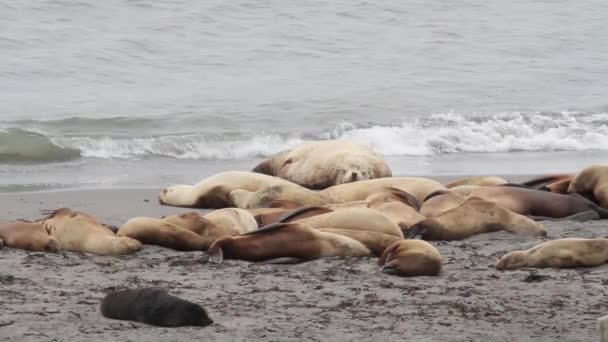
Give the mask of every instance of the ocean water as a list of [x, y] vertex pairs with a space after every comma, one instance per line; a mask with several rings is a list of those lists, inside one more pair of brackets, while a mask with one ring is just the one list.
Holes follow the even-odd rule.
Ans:
[[196, 181], [217, 171], [251, 168], [265, 156], [309, 140], [348, 139], [370, 146], [385, 156], [396, 175], [532, 174], [575, 171], [589, 164], [608, 161], [608, 24], [608, 2], [604, 1], [385, 1], [158, 1], [118, 0], [98, 1], [58, 0], [20, 1], [0, 0], [0, 191], [22, 191], [82, 187], [158, 186]]

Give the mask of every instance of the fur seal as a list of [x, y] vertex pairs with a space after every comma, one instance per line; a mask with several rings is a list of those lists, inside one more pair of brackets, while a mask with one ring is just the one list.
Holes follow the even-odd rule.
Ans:
[[423, 202], [424, 198], [434, 191], [447, 189], [442, 184], [430, 179], [411, 177], [392, 177], [386, 178], [367, 180], [333, 186], [320, 192], [336, 200], [344, 202], [350, 202], [364, 200], [369, 196], [380, 191], [385, 188], [392, 187], [406, 192], [412, 195], [417, 199], [419, 203]]
[[408, 232], [408, 237], [413, 237], [419, 234], [426, 240], [460, 240], [476, 234], [504, 230], [517, 234], [523, 235], [542, 236], [546, 235], [543, 225], [525, 216], [514, 213], [492, 202], [479, 198], [473, 197], [466, 200], [462, 205], [447, 211], [441, 215], [436, 217], [427, 219], [410, 228]]
[[296, 203], [302, 206], [320, 206], [329, 203], [333, 203], [334, 200], [318, 192], [293, 184], [287, 185], [282, 184], [278, 185], [272, 185], [264, 187], [254, 192], [241, 189], [232, 190], [229, 194], [229, 198], [236, 207], [246, 209], [261, 207], [266, 206], [277, 201], [287, 201], [291, 203]]
[[4, 245], [7, 247], [27, 250], [32, 251], [41, 251], [56, 252], [60, 251], [59, 243], [55, 238], [50, 236], [42, 224], [23, 221], [15, 221], [17, 222], [5, 223], [0, 223], [0, 248]]
[[301, 212], [307, 210], [307, 208], [302, 208], [289, 213], [278, 221], [281, 222], [296, 222], [307, 225], [313, 228], [336, 228], [356, 230], [371, 231], [392, 235], [403, 239], [403, 234], [400, 228], [396, 224], [383, 214], [373, 209], [365, 208], [355, 208], [339, 210], [319, 215], [303, 218], [297, 217]]
[[100, 310], [103, 316], [111, 319], [136, 321], [156, 326], [167, 327], [194, 326], [206, 327], [214, 322], [208, 315], [205, 309], [199, 305], [168, 294], [165, 290], [158, 288], [143, 288], [141, 289], [131, 289], [113, 292], [108, 294], [101, 302]]
[[41, 221], [48, 234], [58, 241], [61, 249], [68, 251], [83, 252], [101, 255], [117, 255], [134, 253], [140, 250], [142, 245], [139, 241], [126, 237], [116, 237], [114, 233], [108, 228], [98, 223], [92, 216], [65, 208], [54, 210], [45, 220]]
[[431, 218], [439, 216], [447, 211], [457, 207], [461, 205], [466, 201], [466, 197], [452, 191], [442, 190], [429, 195], [423, 204], [420, 210], [420, 214], [427, 218]]
[[[469, 196], [479, 197], [494, 202], [507, 209], [519, 214], [528, 216], [537, 219], [576, 219], [584, 213], [596, 213], [602, 218], [608, 217], [608, 209], [601, 208], [589, 200], [578, 195], [574, 194], [568, 195], [518, 187], [492, 186], [481, 187], [471, 192]], [[588, 215], [583, 217], [588, 220]]]
[[286, 187], [300, 187], [295, 184], [280, 178], [253, 172], [229, 171], [213, 175], [205, 179], [194, 185], [177, 185], [169, 186], [160, 193], [158, 201], [162, 204], [181, 207], [216, 209], [236, 206], [229, 197], [230, 192], [234, 190], [239, 189], [255, 192], [265, 187], [273, 185], [282, 185]]
[[608, 166], [600, 165], [594, 165], [586, 168], [579, 172], [570, 183], [567, 191], [570, 193], [578, 193], [583, 195], [587, 194], [592, 195], [599, 205], [605, 208], [608, 208]]
[[388, 177], [392, 175], [390, 168], [380, 156], [369, 148], [344, 140], [329, 140], [308, 143], [288, 151], [282, 151], [263, 161], [252, 170], [258, 172], [279, 177], [311, 189], [324, 189], [330, 186], [370, 179]]
[[496, 185], [502, 185], [508, 183], [508, 181], [502, 178], [494, 176], [480, 176], [476, 177], [471, 177], [457, 180], [450, 182], [445, 185], [447, 189], [453, 188], [458, 186], [469, 185], [483, 186]]
[[371, 251], [361, 243], [345, 236], [337, 234], [319, 231], [303, 224], [295, 223], [277, 223], [243, 235], [226, 237], [217, 240], [209, 249], [209, 262], [220, 263], [225, 259], [236, 259], [257, 262], [264, 261], [291, 262], [303, 262], [325, 257], [340, 256], [371, 256]]
[[516, 251], [508, 253], [498, 260], [496, 267], [499, 270], [503, 270], [516, 269], [525, 267], [546, 268], [560, 268], [589, 267], [598, 266], [608, 261], [608, 239], [604, 238], [589, 239], [579, 238], [563, 238], [542, 243], [524, 251]]
[[398, 275], [407, 277], [418, 276], [438, 276], [442, 267], [442, 257], [439, 251], [432, 245], [426, 241], [418, 240], [400, 240], [394, 242], [385, 249], [379, 258], [378, 263], [384, 273]]

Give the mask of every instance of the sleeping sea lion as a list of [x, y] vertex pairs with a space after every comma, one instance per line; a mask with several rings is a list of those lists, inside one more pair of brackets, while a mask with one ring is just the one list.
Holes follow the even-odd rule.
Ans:
[[402, 238], [382, 233], [371, 231], [354, 230], [348, 229], [326, 228], [318, 228], [317, 231], [332, 233], [345, 236], [360, 242], [370, 250], [375, 256], [379, 257], [387, 247], [396, 241], [403, 240]]
[[0, 223], [0, 247], [3, 245], [7, 247], [27, 250], [32, 251], [39, 251], [58, 252], [60, 248], [58, 241], [53, 237], [51, 237], [41, 224], [37, 223], [22, 221], [15, 221], [17, 222], [4, 223]]
[[409, 277], [414, 276], [438, 276], [442, 267], [442, 257], [438, 250], [428, 242], [420, 240], [398, 240], [386, 248], [381, 255], [378, 261], [382, 271], [386, 273], [391, 274]]
[[260, 172], [282, 178], [311, 189], [324, 189], [330, 186], [370, 179], [388, 177], [392, 175], [389, 167], [380, 156], [370, 149], [352, 142], [341, 140], [328, 140], [308, 143], [288, 151], [282, 151], [265, 160], [253, 169], [254, 172]]
[[419, 213], [420, 205], [417, 199], [407, 192], [394, 188], [386, 188], [379, 192], [368, 196], [366, 200], [367, 207], [378, 211], [384, 215], [392, 221], [404, 231], [419, 222], [427, 218]]
[[590, 267], [602, 265], [608, 261], [608, 239], [604, 238], [589, 239], [579, 238], [563, 238], [542, 243], [524, 251], [516, 251], [508, 253], [498, 260], [496, 267], [499, 270], [503, 270], [516, 269], [526, 267], [545, 268], [549, 267], [554, 268]]
[[226, 237], [217, 240], [210, 248], [208, 252], [210, 262], [221, 263], [223, 259], [236, 259], [257, 262], [263, 261], [300, 262], [308, 261], [325, 257], [340, 256], [371, 256], [371, 251], [359, 242], [342, 235], [319, 231], [303, 224], [295, 223], [277, 223], [243, 235]]
[[457, 207], [461, 205], [466, 201], [467, 197], [460, 195], [457, 193], [450, 191], [443, 190], [434, 193], [428, 196], [425, 200], [420, 210], [420, 214], [427, 218], [431, 218], [439, 216], [447, 211]]
[[570, 193], [578, 193], [583, 195], [590, 194], [597, 202], [601, 206], [608, 209], [608, 166], [600, 165], [595, 165], [586, 168], [579, 172], [570, 183], [567, 191]]
[[111, 230], [97, 222], [92, 216], [65, 208], [54, 210], [54, 212], [41, 222], [47, 232], [59, 242], [60, 248], [67, 251], [71, 251], [91, 253], [101, 255], [117, 255], [134, 253], [140, 250], [142, 245], [139, 241], [126, 237], [117, 237]]
[[496, 185], [500, 185], [508, 183], [508, 181], [502, 178], [494, 176], [480, 176], [476, 177], [471, 177], [457, 180], [450, 182], [445, 185], [447, 189], [453, 188], [459, 186], [471, 185], [482, 186]]
[[447, 211], [441, 215], [436, 217], [427, 219], [410, 228], [408, 232], [408, 237], [413, 237], [419, 234], [426, 240], [460, 240], [476, 234], [501, 230], [505, 230], [515, 234], [537, 236], [542, 236], [546, 235], [543, 225], [528, 218], [510, 211], [492, 202], [480, 198], [472, 197], [465, 201], [462, 205]]
[[334, 200], [320, 193], [300, 186], [280, 184], [278, 185], [272, 185], [264, 187], [254, 192], [241, 189], [232, 190], [229, 194], [229, 198], [236, 207], [246, 209], [261, 207], [266, 206], [272, 203], [280, 200], [298, 204], [301, 206], [320, 206], [329, 203], [333, 203]]
[[102, 315], [107, 318], [122, 320], [136, 321], [156, 326], [167, 327], [194, 326], [206, 327], [214, 322], [208, 315], [205, 309], [199, 305], [168, 294], [165, 290], [158, 288], [143, 288], [117, 291], [108, 294], [102, 301], [100, 308]]
[[[156, 245], [181, 251], [188, 251], [207, 250], [213, 241], [209, 241], [198, 234], [177, 224], [175, 224], [165, 218], [161, 219], [146, 217], [136, 217], [127, 221], [121, 226], [116, 235], [120, 237], [128, 237], [137, 240], [143, 244]], [[205, 226], [208, 224], [199, 216], [200, 222], [199, 226]]]

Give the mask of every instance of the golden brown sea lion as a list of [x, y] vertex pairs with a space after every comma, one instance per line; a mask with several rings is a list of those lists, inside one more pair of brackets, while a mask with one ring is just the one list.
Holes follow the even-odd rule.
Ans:
[[302, 206], [320, 206], [329, 203], [333, 203], [334, 200], [318, 192], [299, 186], [292, 184], [287, 185], [282, 184], [278, 185], [272, 185], [264, 187], [256, 191], [249, 191], [241, 189], [232, 190], [229, 194], [229, 198], [236, 207], [246, 209], [268, 206], [268, 205], [277, 201], [287, 201], [291, 203], [296, 203]]
[[205, 250], [210, 246], [213, 241], [209, 242], [198, 234], [192, 231], [170, 222], [165, 219], [159, 219], [147, 217], [136, 217], [129, 220], [121, 226], [116, 235], [120, 237], [128, 237], [139, 241], [144, 244], [156, 245], [181, 251], [188, 251]]
[[258, 229], [258, 225], [253, 215], [247, 210], [236, 208], [224, 208], [226, 209], [215, 210], [203, 216], [204, 219], [214, 224], [214, 231], [212, 234], [209, 227], [206, 232], [200, 235], [213, 235], [219, 236], [244, 234]]
[[408, 229], [412, 226], [426, 218], [418, 212], [420, 205], [416, 198], [409, 194], [401, 190], [393, 188], [387, 188], [377, 193], [371, 195], [366, 199], [367, 207], [378, 211], [387, 217], [401, 228], [403, 231]]
[[471, 192], [469, 196], [479, 197], [494, 202], [507, 209], [519, 214], [528, 216], [537, 219], [543, 219], [547, 218], [556, 219], [579, 219], [576, 217], [584, 217], [585, 220], [589, 219], [587, 214], [590, 213], [602, 218], [608, 217], [608, 209], [601, 208], [589, 200], [581, 196], [574, 194], [567, 195], [519, 187], [501, 186], [485, 186], [477, 189]]
[[33, 251], [39, 251], [58, 252], [60, 248], [58, 241], [53, 237], [52, 238], [44, 228], [42, 224], [22, 221], [15, 221], [17, 222], [4, 223], [0, 223], [0, 247], [3, 245], [7, 247], [16, 248]]
[[542, 236], [546, 235], [543, 225], [524, 216], [512, 212], [492, 202], [479, 198], [473, 197], [466, 200], [462, 205], [447, 211], [439, 216], [422, 221], [410, 229], [408, 237], [412, 237], [420, 233], [425, 240], [460, 240], [476, 234], [504, 230], [521, 235]]
[[608, 239], [604, 238], [589, 239], [577, 238], [563, 238], [542, 243], [531, 248], [525, 251], [516, 251], [508, 253], [498, 260], [496, 267], [499, 270], [516, 269], [526, 267], [545, 268], [549, 267], [554, 268], [590, 267], [602, 265], [608, 261]]
[[159, 202], [162, 204], [181, 207], [208, 208], [214, 209], [219, 208], [234, 207], [235, 205], [229, 197], [230, 192], [234, 190], [239, 189], [250, 191], [256, 191], [262, 188], [273, 185], [280, 185], [298, 187], [300, 186], [280, 178], [252, 172], [230, 171], [219, 173], [209, 177], [194, 185], [173, 185], [163, 190], [159, 196]]
[[281, 218], [279, 222], [296, 222], [308, 225], [314, 228], [334, 228], [358, 230], [378, 232], [391, 235], [398, 237], [403, 238], [403, 234], [401, 230], [396, 224], [383, 214], [373, 209], [365, 208], [356, 208], [339, 210], [319, 215], [298, 219], [299, 212], [307, 209], [303, 208], [292, 212]]
[[386, 247], [396, 241], [403, 240], [402, 238], [382, 233], [371, 231], [354, 230], [348, 229], [326, 228], [316, 228], [320, 231], [342, 235], [358, 241], [368, 248], [375, 256], [379, 257], [386, 248]]
[[442, 267], [442, 257], [438, 250], [428, 242], [420, 240], [399, 240], [388, 246], [383, 252], [379, 259], [378, 263], [381, 267], [381, 270], [386, 273], [391, 274], [409, 277], [414, 276], [438, 276]]
[[223, 259], [236, 259], [256, 262], [261, 261], [302, 262], [326, 257], [339, 256], [371, 256], [371, 251], [359, 242], [345, 236], [332, 233], [322, 232], [308, 226], [296, 223], [277, 223], [250, 233], [237, 236], [225, 237], [218, 240], [211, 246], [208, 252], [210, 262], [221, 263]]
[[370, 149], [346, 140], [329, 140], [308, 143], [288, 151], [282, 151], [261, 162], [253, 171], [280, 177], [311, 189], [324, 189], [330, 186], [364, 180], [392, 176], [390, 169], [381, 157]]
[[438, 192], [434, 193], [432, 197], [426, 199], [422, 206], [420, 210], [420, 214], [427, 218], [431, 218], [439, 216], [447, 211], [457, 207], [464, 203], [466, 200], [468, 198], [457, 193], [450, 191], [443, 190]]
[[594, 165], [584, 169], [576, 175], [569, 185], [568, 190], [569, 193], [577, 193], [585, 195], [588, 194], [592, 194], [596, 201], [604, 208], [608, 208], [608, 166], [602, 165]]
[[55, 211], [41, 222], [48, 233], [58, 241], [61, 249], [68, 251], [84, 252], [102, 255], [117, 255], [134, 253], [140, 250], [142, 246], [139, 241], [126, 237], [116, 237], [114, 233], [108, 228], [98, 223], [92, 216], [64, 208]]
[[570, 184], [574, 178], [575, 177], [568, 177], [570, 178], [562, 179], [562, 180], [547, 184], [542, 189], [542, 190], [546, 190], [551, 192], [563, 194], [567, 194], [568, 193], [568, 189]]
[[433, 180], [423, 178], [409, 177], [392, 177], [386, 178], [367, 180], [333, 186], [320, 192], [334, 199], [348, 202], [364, 200], [372, 194], [380, 191], [385, 188], [392, 187], [406, 192], [412, 195], [417, 199], [419, 203], [423, 202], [424, 198], [434, 191], [447, 189], [443, 185]]
[[502, 185], [508, 183], [508, 181], [502, 178], [494, 176], [480, 176], [476, 177], [471, 177], [457, 180], [450, 182], [445, 185], [447, 189], [453, 188], [458, 186], [471, 185], [481, 186], [498, 185]]

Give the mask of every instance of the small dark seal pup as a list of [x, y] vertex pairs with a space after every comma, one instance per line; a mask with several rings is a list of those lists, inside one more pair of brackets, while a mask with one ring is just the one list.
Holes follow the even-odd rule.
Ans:
[[201, 306], [168, 294], [165, 290], [158, 288], [144, 288], [142, 289], [131, 289], [113, 292], [109, 294], [102, 300], [101, 307], [101, 312], [104, 317], [113, 319], [137, 321], [157, 326], [168, 327], [191, 326], [199, 326], [203, 327], [213, 323], [212, 319], [208, 317], [206, 310]]

